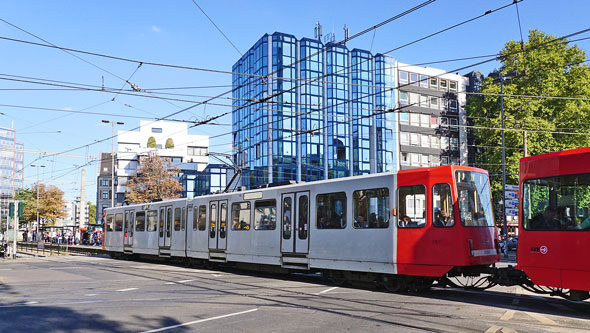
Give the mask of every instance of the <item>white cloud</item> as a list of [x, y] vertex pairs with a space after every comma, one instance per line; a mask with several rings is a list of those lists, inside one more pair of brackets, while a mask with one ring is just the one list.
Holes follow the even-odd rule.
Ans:
[[160, 28], [154, 25], [152, 25], [152, 30], [155, 32], [160, 32], [161, 30]]

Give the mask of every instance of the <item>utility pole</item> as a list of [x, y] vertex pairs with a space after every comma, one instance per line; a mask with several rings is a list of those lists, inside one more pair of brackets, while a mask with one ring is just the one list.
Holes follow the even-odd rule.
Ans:
[[527, 131], [525, 130], [523, 130], [523, 143], [524, 157], [527, 157], [528, 155], [527, 137]]
[[85, 201], [85, 169], [81, 169], [81, 178], [80, 201], [80, 221], [78, 226], [78, 230], [80, 230], [85, 223], [86, 202]]
[[39, 207], [39, 189], [40, 185], [39, 174], [39, 167], [45, 168], [45, 165], [33, 165], [33, 164], [29, 166], [36, 167], [37, 171], [37, 183], [36, 190], [37, 194], [36, 213], [36, 232], [37, 236], [35, 237], [39, 238], [39, 229], [40, 224]]

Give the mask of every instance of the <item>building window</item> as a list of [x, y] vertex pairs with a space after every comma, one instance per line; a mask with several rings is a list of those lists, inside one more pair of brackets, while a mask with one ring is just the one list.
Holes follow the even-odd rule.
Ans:
[[408, 155], [410, 154], [403, 152], [405, 153], [401, 153], [401, 165], [405, 165], [406, 166], [410, 164], [409, 161], [409, 157]]
[[430, 144], [432, 148], [439, 148], [439, 137], [435, 136], [431, 136], [430, 139]]
[[419, 106], [420, 100], [420, 95], [415, 93], [410, 93], [410, 104], [412, 105]]
[[102, 191], [102, 199], [109, 199], [109, 191]]
[[190, 156], [207, 156], [208, 152], [208, 148], [206, 147], [189, 146], [188, 149], [187, 154]]
[[421, 146], [424, 147], [430, 147], [429, 136], [427, 135], [422, 134], [421, 137]]
[[409, 114], [407, 113], [400, 113], [400, 124], [405, 125], [409, 125]]
[[153, 128], [151, 129], [152, 133], [161, 133], [163, 132], [162, 129], [163, 128]]
[[440, 164], [440, 160], [439, 156], [431, 156], [431, 166], [439, 166]]
[[408, 93], [403, 91], [400, 91], [399, 94], [399, 103], [402, 104], [409, 104], [409, 100]]
[[451, 138], [450, 142], [450, 146], [451, 150], [457, 150], [458, 148], [458, 138]]
[[420, 154], [415, 153], [411, 153], [410, 155], [411, 165], [414, 166], [420, 166]]
[[413, 85], [417, 86], [419, 85], [418, 80], [418, 74], [416, 73], [410, 73], [410, 84]]
[[435, 109], [439, 109], [439, 101], [438, 97], [431, 96], [430, 99], [430, 108]]
[[410, 136], [410, 144], [413, 146], [419, 146], [420, 144], [419, 134], [415, 133], [411, 133]]
[[446, 91], [447, 89], [447, 80], [442, 80], [442, 78], [439, 82], [440, 91], [441, 90]]
[[457, 112], [458, 108], [458, 101], [456, 100], [450, 100], [450, 106], [449, 104], [450, 111], [452, 111]]
[[451, 130], [458, 130], [458, 119], [454, 118], [449, 118], [449, 125], [451, 126], [449, 126]]
[[424, 95], [421, 95], [420, 98], [420, 106], [428, 108], [429, 106], [429, 100], [428, 96]]
[[449, 87], [450, 91], [457, 91], [457, 82], [455, 81], [449, 81]]
[[399, 83], [402, 84], [407, 84], [408, 82], [408, 72], [404, 71], [399, 71]]
[[409, 145], [409, 136], [407, 132], [400, 132], [400, 144], [405, 145]]
[[428, 88], [429, 84], [428, 80], [428, 76], [424, 75], [420, 75], [420, 87]]
[[430, 127], [430, 117], [427, 115], [422, 114], [421, 116], [420, 114], [420, 119], [421, 127]]
[[[447, 137], [441, 137], [440, 142], [440, 148], [444, 150], [447, 150], [449, 147], [449, 138]], [[447, 164], [446, 162], [445, 164]]]
[[419, 114], [414, 113], [410, 114], [410, 125], [415, 126], [420, 126], [420, 114]]
[[430, 118], [431, 126], [429, 127], [433, 128], [437, 128], [438, 126], [438, 117], [434, 116], [431, 116]]
[[110, 186], [109, 181], [109, 179], [102, 179], [102, 186]]
[[156, 147], [158, 149], [162, 149], [162, 145], [161, 144], [157, 144]]
[[447, 165], [449, 164], [448, 157], [446, 156], [442, 156], [441, 159], [441, 165]]
[[438, 79], [435, 77], [431, 77], [430, 80], [430, 88], [434, 89], [438, 89]]
[[429, 165], [429, 156], [427, 155], [421, 155], [421, 166], [424, 167], [428, 167]]

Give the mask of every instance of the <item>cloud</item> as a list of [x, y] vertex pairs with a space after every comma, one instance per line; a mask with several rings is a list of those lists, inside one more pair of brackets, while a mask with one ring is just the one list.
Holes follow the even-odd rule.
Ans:
[[159, 33], [161, 30], [160, 28], [154, 25], [152, 25], [152, 31]]

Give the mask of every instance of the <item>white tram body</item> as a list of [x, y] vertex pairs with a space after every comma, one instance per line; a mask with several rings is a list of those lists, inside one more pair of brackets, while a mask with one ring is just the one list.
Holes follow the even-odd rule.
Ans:
[[[106, 209], [105, 236], [104, 247], [108, 252], [165, 257], [195, 258], [217, 262], [227, 262], [272, 265], [297, 269], [325, 269], [396, 274], [396, 223], [391, 211], [394, 205], [397, 174], [391, 172], [362, 176], [288, 185], [252, 190], [202, 196], [191, 199], [177, 199], [151, 203], [123, 206]], [[358, 197], [366, 194], [368, 190], [378, 194], [361, 200], [368, 219], [369, 211], [373, 211], [371, 224], [360, 225], [353, 216], [359, 205]]]

